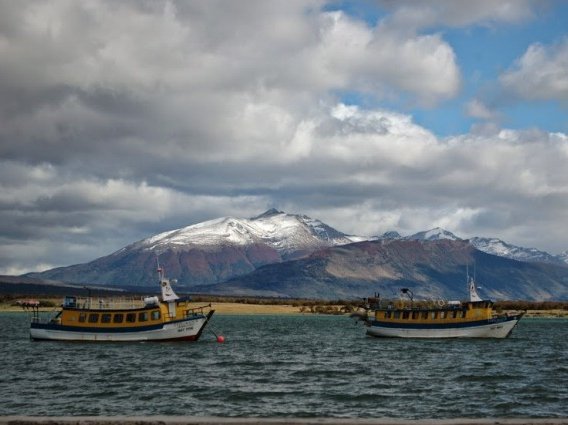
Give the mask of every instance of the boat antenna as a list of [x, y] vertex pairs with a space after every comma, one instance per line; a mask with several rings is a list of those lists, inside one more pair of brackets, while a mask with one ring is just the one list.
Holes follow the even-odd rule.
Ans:
[[470, 277], [469, 276], [467, 286], [468, 284], [469, 300], [471, 302], [475, 302], [482, 301], [482, 299], [479, 295], [477, 291], [476, 282], [474, 278]]
[[159, 257], [157, 254], [156, 258], [157, 264], [157, 271], [159, 274], [159, 278], [161, 283], [162, 282], [164, 278], [164, 271], [162, 267], [160, 265], [159, 261]]

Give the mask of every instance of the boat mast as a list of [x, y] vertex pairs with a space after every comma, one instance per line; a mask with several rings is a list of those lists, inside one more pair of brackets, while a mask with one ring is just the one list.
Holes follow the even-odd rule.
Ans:
[[164, 269], [160, 266], [158, 258], [157, 260], [158, 267], [157, 271], [159, 274], [159, 278], [161, 290], [162, 300], [165, 302], [172, 302], [180, 298], [173, 290], [170, 280], [165, 277]]

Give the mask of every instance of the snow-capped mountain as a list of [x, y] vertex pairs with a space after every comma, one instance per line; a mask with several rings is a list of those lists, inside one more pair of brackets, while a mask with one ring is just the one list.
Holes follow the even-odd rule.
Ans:
[[[559, 255], [553, 255], [547, 252], [539, 250], [535, 248], [526, 248], [507, 243], [497, 238], [475, 237], [468, 240], [476, 249], [489, 254], [525, 262], [542, 262], [552, 264], [568, 265], [568, 250]], [[409, 236], [403, 237], [396, 232], [387, 232], [379, 239], [393, 239], [416, 240], [428, 241], [441, 240], [450, 240], [459, 241], [463, 239], [444, 229], [437, 227], [427, 231], [419, 232]]]
[[224, 217], [165, 232], [131, 244], [109, 255], [84, 264], [58, 268], [39, 273], [31, 273], [30, 277], [46, 278], [79, 283], [89, 283], [114, 284], [124, 286], [147, 286], [155, 284], [157, 259], [164, 265], [169, 277], [178, 280], [180, 284], [189, 286], [221, 282], [236, 276], [247, 274], [262, 266], [304, 257], [319, 249], [348, 244], [366, 239], [361, 237], [345, 235], [322, 222], [304, 215], [294, 215], [271, 209], [260, 215], [249, 219], [230, 217]]
[[299, 253], [303, 253], [327, 247], [347, 244], [364, 239], [354, 236], [350, 237], [336, 230], [317, 219], [313, 219], [305, 215], [288, 214], [275, 209], [271, 209], [260, 215], [249, 219], [225, 217], [200, 223], [175, 230], [162, 233], [136, 243], [124, 249], [133, 248], [161, 252], [171, 249], [178, 250], [189, 250], [196, 247], [216, 250], [222, 246], [247, 246], [257, 244], [264, 244], [272, 248], [284, 257], [297, 257]]
[[[260, 289], [269, 280], [273, 282], [285, 279], [278, 270], [287, 270], [283, 263], [300, 259], [304, 260], [313, 282], [323, 291], [327, 291], [321, 281], [329, 271], [321, 268], [321, 261], [335, 252], [347, 253], [360, 246], [371, 252], [396, 248], [402, 252], [420, 252], [428, 244], [438, 246], [442, 251], [454, 245], [465, 245], [493, 255], [528, 262], [542, 261], [566, 265], [561, 258], [533, 249], [519, 248], [496, 239], [474, 238], [471, 245], [447, 230], [437, 228], [403, 237], [396, 232], [388, 232], [379, 237], [368, 237], [347, 235], [332, 228], [319, 220], [302, 215], [289, 214], [272, 209], [256, 217], [248, 218], [224, 217], [165, 232], [133, 243], [111, 254], [86, 263], [25, 275], [30, 277], [85, 284], [115, 285], [128, 288], [153, 287], [156, 283], [156, 267], [158, 258], [170, 278], [174, 279], [187, 288], [222, 283], [258, 271], [263, 278], [255, 283]], [[370, 259], [366, 263], [369, 269], [361, 272], [370, 282], [377, 276], [376, 259]], [[334, 273], [344, 274], [343, 268], [351, 271], [350, 260], [332, 267], [339, 267]], [[413, 266], [407, 265], [403, 275], [411, 280]], [[425, 256], [423, 261], [438, 261], [445, 256], [442, 252], [437, 258]], [[350, 282], [350, 272], [343, 276]], [[333, 250], [337, 246], [342, 246], [341, 250]], [[282, 263], [282, 267], [271, 267]], [[416, 245], [415, 240], [423, 242]], [[568, 251], [563, 258], [568, 258]]]
[[553, 255], [535, 248], [526, 248], [507, 243], [497, 238], [474, 237], [470, 239], [470, 243], [477, 249], [484, 252], [495, 255], [520, 261], [529, 262], [541, 262], [555, 264], [568, 264], [568, 256], [563, 258], [562, 255]]

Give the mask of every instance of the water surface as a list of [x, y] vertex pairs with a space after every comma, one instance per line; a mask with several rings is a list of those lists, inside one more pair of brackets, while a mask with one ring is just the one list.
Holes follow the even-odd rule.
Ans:
[[0, 380], [0, 415], [161, 415], [299, 417], [386, 417], [415, 419], [469, 417], [568, 417], [568, 320], [522, 319], [511, 338], [503, 340], [433, 340], [377, 339], [364, 337], [364, 328], [346, 317], [302, 315], [292, 316], [213, 316], [211, 328], [227, 337], [224, 344], [217, 343], [213, 334], [207, 331], [198, 343], [85, 343], [33, 342], [28, 339], [28, 318], [26, 314], [4, 313], [0, 315], [0, 354], [2, 369]]

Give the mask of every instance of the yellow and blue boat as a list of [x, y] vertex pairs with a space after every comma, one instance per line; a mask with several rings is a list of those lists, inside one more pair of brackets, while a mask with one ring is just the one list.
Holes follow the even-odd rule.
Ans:
[[191, 307], [190, 300], [181, 298], [173, 291], [170, 280], [165, 278], [163, 268], [158, 268], [161, 297], [156, 296], [135, 300], [105, 300], [88, 297], [67, 296], [55, 317], [44, 322], [41, 320], [37, 306], [27, 305], [27, 309], [32, 312], [30, 334], [31, 340], [84, 341], [197, 341], [214, 312], [210, 305], [201, 307]]
[[358, 312], [351, 315], [365, 322], [368, 327], [366, 332], [368, 336], [379, 337], [421, 338], [504, 338], [508, 337], [524, 314], [523, 312], [497, 314], [493, 309], [494, 303], [490, 300], [484, 300], [478, 295], [473, 277], [468, 279], [469, 297], [468, 301], [434, 301], [414, 302], [412, 291], [407, 288], [401, 288], [401, 298], [397, 300], [383, 300], [378, 296], [367, 299], [364, 307], [364, 312]]

